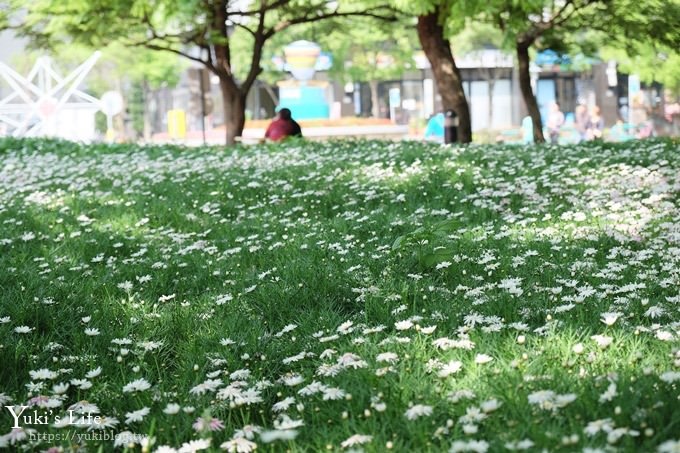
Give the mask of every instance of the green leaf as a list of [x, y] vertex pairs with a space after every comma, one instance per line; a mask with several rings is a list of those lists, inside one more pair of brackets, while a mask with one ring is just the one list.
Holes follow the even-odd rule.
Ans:
[[453, 250], [449, 248], [441, 248], [427, 254], [422, 255], [422, 264], [428, 267], [432, 267], [440, 263], [445, 261], [450, 260], [453, 255]]

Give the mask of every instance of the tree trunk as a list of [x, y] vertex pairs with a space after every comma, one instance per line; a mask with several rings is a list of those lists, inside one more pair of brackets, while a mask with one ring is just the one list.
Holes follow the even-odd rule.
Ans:
[[487, 69], [491, 73], [487, 79], [488, 83], [488, 130], [494, 130], [493, 123], [493, 102], [494, 98], [493, 96], [495, 85], [496, 80], [495, 75], [495, 69]]
[[542, 127], [542, 122], [536, 98], [531, 87], [530, 61], [529, 54], [529, 44], [524, 42], [518, 42], [516, 46], [519, 70], [519, 82], [521, 91], [528, 113], [532, 120], [534, 141], [536, 143], [545, 143]]
[[151, 92], [148, 82], [145, 77], [142, 84], [143, 94], [143, 138], [145, 142], [150, 142], [152, 133], [151, 114], [149, 106], [150, 102]]
[[380, 115], [379, 103], [378, 92], [378, 81], [374, 80], [370, 80], [369, 84], [371, 92], [371, 116], [377, 119]]
[[245, 123], [245, 96], [233, 80], [227, 74], [220, 76], [220, 86], [222, 95], [224, 118], [226, 131], [225, 144], [228, 146], [235, 145], [237, 136], [241, 138]]
[[469, 108], [462, 85], [462, 80], [451, 51], [449, 40], [445, 38], [443, 26], [439, 22], [439, 7], [434, 12], [424, 15], [418, 16], [417, 31], [422, 48], [430, 63], [437, 85], [438, 90], [441, 96], [444, 110], [454, 109], [458, 117], [458, 138], [461, 143], [468, 143], [472, 141], [471, 121]]

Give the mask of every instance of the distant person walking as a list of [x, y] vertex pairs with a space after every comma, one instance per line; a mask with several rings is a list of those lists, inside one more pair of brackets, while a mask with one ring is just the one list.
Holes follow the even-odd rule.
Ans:
[[550, 111], [548, 115], [547, 123], [547, 127], [549, 132], [550, 139], [552, 144], [557, 144], [559, 139], [560, 135], [561, 128], [565, 121], [565, 117], [562, 111], [561, 111], [558, 102], [553, 102], [550, 107]]
[[587, 138], [590, 140], [602, 139], [603, 135], [604, 127], [604, 120], [601, 114], [601, 109], [597, 106], [593, 106], [591, 110], [590, 116], [588, 122]]
[[291, 111], [287, 108], [282, 108], [270, 124], [265, 133], [265, 139], [272, 141], [280, 141], [288, 137], [302, 137], [301, 127], [296, 121], [292, 119]]

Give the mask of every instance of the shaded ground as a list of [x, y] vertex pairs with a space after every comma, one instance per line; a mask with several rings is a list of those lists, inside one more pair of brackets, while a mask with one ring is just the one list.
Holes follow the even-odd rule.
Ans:
[[[113, 449], [113, 440], [37, 438], [39, 434], [110, 432], [119, 446], [132, 441], [193, 451], [209, 443], [211, 448], [308, 451], [349, 449], [411, 451], [586, 450], [667, 451], [678, 446], [680, 359], [679, 266], [680, 255], [679, 144], [667, 140], [565, 147], [443, 147], [418, 144], [369, 142], [302, 143], [242, 149], [106, 146], [81, 147], [61, 141], [0, 141], [0, 401], [50, 413], [47, 426], [26, 422], [16, 431], [8, 409], [0, 415], [1, 444], [29, 449], [82, 444]], [[54, 424], [70, 410], [105, 416], [100, 422]]]

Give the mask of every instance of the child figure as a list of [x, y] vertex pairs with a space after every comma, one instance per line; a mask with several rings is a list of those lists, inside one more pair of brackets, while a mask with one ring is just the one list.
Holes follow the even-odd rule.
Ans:
[[597, 106], [592, 106], [591, 113], [588, 121], [587, 136], [588, 140], [601, 139], [603, 134], [604, 126], [604, 120], [601, 114], [601, 109]]
[[558, 102], [551, 103], [550, 111], [548, 115], [547, 124], [546, 124], [549, 132], [551, 144], [557, 144], [560, 136], [560, 131], [565, 121], [565, 117], [562, 111], [561, 111]]

